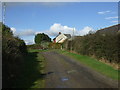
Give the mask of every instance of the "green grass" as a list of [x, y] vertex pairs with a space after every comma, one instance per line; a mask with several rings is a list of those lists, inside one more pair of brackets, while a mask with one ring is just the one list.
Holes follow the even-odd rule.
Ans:
[[119, 71], [114, 69], [114, 68], [108, 65], [98, 61], [98, 60], [95, 59], [88, 56], [81, 55], [77, 54], [62, 50], [58, 50], [59, 53], [69, 56], [77, 60], [78, 60], [85, 65], [86, 65], [95, 70], [106, 76], [111, 78], [115, 80], [118, 80], [118, 73], [120, 73], [120, 69]]
[[48, 49], [44, 50], [34, 49], [28, 49], [28, 52], [43, 52], [48, 51]]
[[34, 88], [44, 88], [44, 85], [45, 81], [42, 75], [43, 72], [44, 74], [45, 61], [44, 57], [42, 55], [40, 50], [29, 50], [28, 53], [24, 58], [25, 59], [24, 62], [23, 73], [21, 74], [21, 78], [22, 79], [18, 80], [18, 82], [16, 86], [18, 88], [29, 88], [27, 89]]
[[[38, 64], [36, 68], [37, 71], [41, 74], [45, 73], [44, 72], [45, 62], [44, 60], [45, 60], [43, 56], [42, 56], [40, 52], [39, 52], [37, 56], [37, 60]], [[33, 86], [32, 84], [31, 88], [44, 88], [44, 84], [45, 82], [44, 77], [43, 79], [41, 75], [40, 74], [41, 78], [40, 76], [36, 81], [35, 79]], [[38, 73], [38, 75], [39, 75], [39, 74]]]

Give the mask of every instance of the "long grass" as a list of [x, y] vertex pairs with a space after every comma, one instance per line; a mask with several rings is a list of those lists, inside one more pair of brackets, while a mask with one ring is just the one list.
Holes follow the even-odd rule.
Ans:
[[115, 80], [118, 80], [118, 77], [120, 73], [120, 70], [117, 70], [113, 68], [113, 67], [106, 64], [97, 60], [96, 59], [91, 57], [78, 54], [72, 53], [67, 51], [61, 50], [59, 50], [59, 53], [69, 56], [79, 61], [85, 65], [86, 65], [91, 68], [101, 73], [102, 74]]

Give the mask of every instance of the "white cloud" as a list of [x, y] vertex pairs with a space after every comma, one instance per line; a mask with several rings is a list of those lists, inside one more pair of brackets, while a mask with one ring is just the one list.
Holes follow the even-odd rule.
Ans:
[[36, 34], [38, 32], [35, 32], [35, 31], [31, 29], [27, 29], [20, 31], [16, 31], [16, 28], [12, 27], [9, 29], [13, 32], [14, 36], [32, 36]]
[[114, 20], [116, 21], [111, 21], [111, 23], [118, 23], [118, 20]]
[[16, 32], [15, 35], [20, 36], [30, 36], [35, 35], [36, 32], [34, 30], [28, 29], [29, 30], [25, 30], [20, 32]]
[[109, 11], [101, 11], [97, 13], [99, 14], [106, 14], [112, 12], [108, 10]]
[[[52, 25], [49, 30], [46, 31], [47, 34], [51, 36], [56, 36], [59, 32], [67, 34], [72, 34], [73, 32], [73, 28], [66, 26], [62, 26], [61, 24], [57, 23], [56, 23]], [[75, 29], [75, 31], [76, 31], [76, 30]]]
[[[59, 32], [66, 34], [70, 34], [73, 35], [73, 27], [64, 26], [58, 23], [56, 23], [52, 25], [49, 30], [45, 31], [45, 33], [46, 33], [50, 36], [54, 36], [58, 35]], [[74, 27], [74, 35], [81, 35], [81, 36], [85, 35], [89, 33], [89, 31], [93, 31], [94, 30], [90, 27], [87, 26], [85, 27], [81, 30], [76, 30]]]
[[[16, 29], [17, 28], [11, 27], [11, 31], [12, 31], [14, 36], [20, 36], [18, 37], [25, 36], [32, 36], [36, 34], [38, 32], [33, 31], [35, 30], [28, 29], [21, 32], [17, 32]], [[27, 45], [34, 44], [34, 40], [30, 39], [32, 40], [24, 40], [26, 44]], [[23, 38], [22, 37], [22, 39], [23, 39]]]
[[90, 31], [94, 31], [94, 29], [88, 26], [85, 27], [81, 30], [78, 31], [78, 34], [81, 36], [88, 34]]
[[113, 17], [108, 17], [104, 19], [109, 19], [107, 20], [112, 19], [117, 19], [119, 17], [117, 16]]
[[10, 29], [13, 33], [13, 35], [16, 31], [17, 30], [13, 27], [10, 28]]

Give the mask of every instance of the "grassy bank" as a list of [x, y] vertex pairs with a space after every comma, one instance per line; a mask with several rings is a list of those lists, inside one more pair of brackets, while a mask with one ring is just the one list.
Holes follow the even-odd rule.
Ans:
[[85, 65], [86, 65], [95, 70], [99, 72], [104, 75], [106, 75], [106, 76], [116, 80], [118, 80], [118, 73], [120, 73], [120, 71], [116, 70], [112, 67], [101, 62], [100, 62], [97, 60], [88, 56], [81, 55], [77, 54], [62, 50], [58, 50], [59, 53], [69, 56], [76, 59], [77, 60], [78, 60]]
[[42, 56], [41, 51], [37, 50], [29, 50], [28, 53], [24, 58], [25, 59], [23, 72], [21, 75], [21, 79], [17, 81], [19, 82], [17, 83], [16, 87], [19, 88], [29, 88], [27, 89], [32, 88], [44, 88], [44, 83], [45, 83], [44, 79], [42, 75], [43, 72], [44, 74], [44, 70], [45, 64], [44, 57]]

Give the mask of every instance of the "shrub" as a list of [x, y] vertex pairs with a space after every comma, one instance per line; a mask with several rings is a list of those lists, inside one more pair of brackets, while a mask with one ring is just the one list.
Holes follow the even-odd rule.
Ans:
[[53, 49], [60, 49], [61, 48], [61, 44], [57, 43], [55, 43], [51, 42], [50, 44], [49, 42], [48, 48]]

